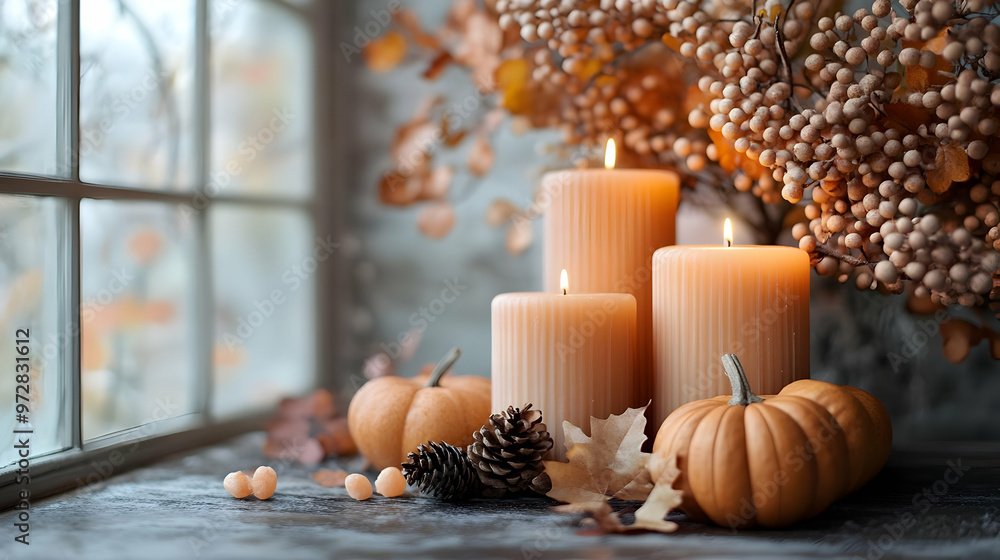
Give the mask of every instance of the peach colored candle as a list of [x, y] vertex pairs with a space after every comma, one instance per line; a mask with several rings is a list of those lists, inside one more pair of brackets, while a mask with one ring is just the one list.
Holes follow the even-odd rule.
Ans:
[[675, 243], [675, 222], [679, 193], [679, 180], [672, 172], [649, 170], [613, 169], [613, 143], [609, 142], [607, 169], [568, 170], [547, 174], [543, 180], [543, 195], [548, 196], [544, 225], [543, 267], [545, 292], [558, 291], [560, 271], [565, 267], [572, 279], [575, 293], [630, 293], [637, 300], [637, 372], [641, 405], [645, 405], [653, 396], [652, 305], [652, 255], [657, 249]]
[[497, 296], [492, 303], [492, 407], [494, 411], [531, 403], [543, 413], [543, 419], [555, 442], [549, 458], [565, 459], [562, 421], [567, 420], [589, 432], [590, 416], [602, 418], [624, 412], [628, 407], [637, 405], [637, 384], [633, 367], [636, 336], [636, 300], [631, 294], [510, 293]]
[[773, 246], [676, 246], [658, 250], [653, 259], [653, 325], [655, 344], [656, 377], [655, 398], [661, 405], [657, 410], [656, 427], [675, 409], [690, 401], [727, 394], [731, 386], [723, 371], [721, 355], [735, 353], [744, 366], [753, 391], [757, 394], [774, 394], [790, 382], [809, 377], [809, 261], [807, 253], [796, 248]]

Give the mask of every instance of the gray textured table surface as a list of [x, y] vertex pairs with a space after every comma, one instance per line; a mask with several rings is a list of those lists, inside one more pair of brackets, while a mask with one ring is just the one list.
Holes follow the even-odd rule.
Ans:
[[[276, 558], [282, 560], [305, 558], [508, 558], [538, 560], [574, 558], [795, 557], [839, 557], [879, 559], [905, 557], [942, 558], [1000, 557], [1000, 468], [972, 468], [955, 481], [943, 459], [938, 467], [886, 469], [873, 483], [816, 518], [785, 530], [740, 532], [688, 523], [678, 514], [681, 529], [674, 535], [585, 536], [573, 517], [551, 513], [547, 500], [477, 501], [465, 504], [447, 504], [424, 498], [374, 498], [363, 503], [350, 499], [342, 488], [323, 488], [309, 478], [315, 469], [266, 461], [260, 454], [261, 434], [254, 434], [115, 477], [103, 483], [33, 503], [29, 547], [14, 542], [13, 513], [0, 514], [0, 560], [93, 558], [102, 560], [180, 558]], [[252, 468], [269, 463], [279, 471], [278, 491], [270, 501], [236, 500], [223, 490], [221, 479], [231, 470]]]

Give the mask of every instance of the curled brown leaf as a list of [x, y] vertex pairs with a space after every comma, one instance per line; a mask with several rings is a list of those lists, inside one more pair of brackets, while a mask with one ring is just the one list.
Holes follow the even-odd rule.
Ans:
[[644, 414], [646, 407], [628, 410], [620, 415], [613, 415], [606, 419], [591, 418], [592, 437], [588, 437], [581, 429], [568, 422], [562, 423], [567, 449], [566, 455], [568, 462], [546, 461], [545, 468], [551, 479], [553, 487], [548, 496], [563, 502], [593, 502], [597, 496], [605, 498], [616, 494], [636, 479], [642, 477], [649, 454], [642, 452], [641, 448], [646, 439], [644, 432], [646, 421]]
[[423, 185], [421, 180], [413, 177], [409, 177], [397, 172], [391, 172], [384, 175], [379, 187], [379, 198], [385, 204], [397, 206], [405, 206], [417, 201], [423, 189]]
[[420, 197], [423, 199], [428, 199], [432, 200], [441, 199], [447, 196], [454, 176], [454, 168], [450, 166], [439, 166], [432, 171], [424, 185]]
[[413, 12], [404, 10], [396, 14], [396, 21], [409, 33], [415, 44], [421, 47], [433, 50], [437, 50], [441, 49], [441, 43], [435, 36], [425, 32], [420, 24], [418, 19]]
[[948, 190], [953, 182], [967, 181], [970, 177], [969, 156], [959, 143], [949, 143], [940, 146], [935, 159], [935, 168], [927, 171], [926, 178], [927, 184], [935, 194], [941, 194]]
[[471, 173], [476, 176], [481, 177], [487, 174], [492, 167], [495, 161], [495, 153], [485, 133], [479, 133], [476, 138], [468, 157], [468, 167]]
[[518, 220], [511, 224], [508, 228], [506, 235], [506, 248], [509, 254], [514, 256], [519, 255], [525, 251], [531, 244], [533, 239], [533, 232], [530, 221], [526, 220]]
[[497, 227], [510, 221], [513, 216], [519, 212], [519, 208], [508, 199], [499, 198], [492, 201], [488, 207], [486, 214], [486, 223], [492, 227]]
[[456, 219], [454, 210], [451, 204], [446, 201], [440, 201], [431, 203], [424, 207], [420, 212], [417, 218], [417, 224], [420, 231], [426, 236], [432, 239], [440, 239], [446, 236], [454, 227]]
[[424, 79], [432, 81], [437, 79], [454, 59], [448, 51], [440, 51], [431, 62], [423, 75]]
[[313, 480], [325, 487], [340, 487], [344, 486], [348, 473], [341, 470], [320, 470], [312, 475]]

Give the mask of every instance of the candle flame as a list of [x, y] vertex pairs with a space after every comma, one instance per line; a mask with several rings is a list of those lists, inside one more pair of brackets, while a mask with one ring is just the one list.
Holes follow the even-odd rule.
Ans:
[[568, 292], [569, 283], [568, 282], [568, 274], [566, 269], [561, 270], [560, 284], [563, 295], [566, 295]]
[[614, 169], [616, 161], [616, 146], [615, 142], [613, 138], [609, 138], [606, 145], [605, 164], [605, 169]]
[[728, 217], [725, 221], [724, 230], [724, 237], [726, 246], [728, 247], [732, 246], [734, 238], [731, 220]]

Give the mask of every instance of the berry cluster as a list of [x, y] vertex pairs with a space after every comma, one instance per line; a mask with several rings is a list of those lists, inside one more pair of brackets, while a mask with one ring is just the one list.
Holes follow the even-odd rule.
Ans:
[[877, 0], [852, 14], [823, 15], [827, 3], [821, 0], [586, 0], [497, 0], [500, 27], [517, 30], [532, 47], [532, 80], [549, 81], [567, 100], [558, 105], [568, 144], [599, 143], [598, 137], [620, 129], [626, 148], [647, 164], [672, 164], [694, 173], [710, 168], [730, 176], [735, 190], [751, 192], [766, 202], [800, 204], [806, 218], [791, 230], [802, 248], [813, 253], [818, 272], [845, 282], [853, 278], [859, 288], [901, 292], [907, 284], [940, 304], [991, 305], [1000, 312], [1000, 147], [994, 136], [1000, 126], [1000, 27], [993, 23], [998, 7], [986, 0], [902, 0], [896, 8], [887, 0]]

